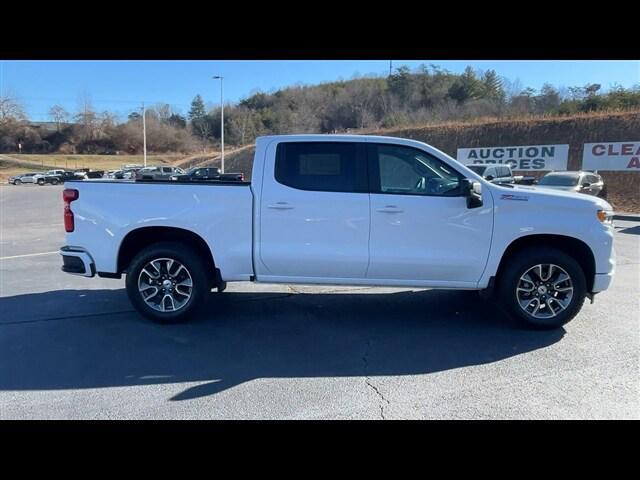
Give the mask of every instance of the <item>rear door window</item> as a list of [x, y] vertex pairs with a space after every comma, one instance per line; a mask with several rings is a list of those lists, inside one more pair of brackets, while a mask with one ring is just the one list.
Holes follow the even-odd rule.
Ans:
[[367, 192], [368, 186], [366, 160], [363, 143], [341, 142], [283, 142], [278, 145], [276, 154], [275, 177], [277, 182], [301, 190], [338, 192]]

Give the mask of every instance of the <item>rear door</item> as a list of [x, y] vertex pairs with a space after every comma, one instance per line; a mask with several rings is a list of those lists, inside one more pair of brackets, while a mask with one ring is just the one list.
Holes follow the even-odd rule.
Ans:
[[367, 168], [364, 142], [333, 141], [286, 141], [272, 144], [267, 150], [260, 203], [260, 239], [258, 245], [261, 266], [257, 275], [276, 281], [291, 278], [319, 281], [325, 279], [365, 278], [368, 263], [369, 219], [369, 202]]
[[428, 282], [428, 285], [441, 286], [473, 287], [482, 275], [488, 256], [493, 226], [492, 199], [490, 194], [483, 195], [484, 206], [478, 208], [468, 209], [461, 187], [463, 176], [445, 162], [424, 151], [403, 145], [374, 143], [368, 145], [369, 169], [371, 180], [371, 220], [369, 278], [403, 281], [408, 284]]

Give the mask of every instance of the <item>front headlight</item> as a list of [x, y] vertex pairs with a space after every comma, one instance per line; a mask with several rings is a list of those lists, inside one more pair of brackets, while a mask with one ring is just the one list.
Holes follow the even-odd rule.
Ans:
[[614, 212], [609, 210], [598, 210], [597, 213], [597, 217], [599, 221], [603, 223], [608, 225], [612, 225], [613, 223], [613, 218]]

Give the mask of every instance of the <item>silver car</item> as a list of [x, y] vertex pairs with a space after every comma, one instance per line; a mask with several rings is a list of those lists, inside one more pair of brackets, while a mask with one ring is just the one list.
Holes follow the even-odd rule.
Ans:
[[558, 190], [570, 191], [606, 198], [606, 189], [602, 177], [596, 173], [581, 171], [559, 171], [548, 173], [540, 179], [537, 185], [541, 187]]

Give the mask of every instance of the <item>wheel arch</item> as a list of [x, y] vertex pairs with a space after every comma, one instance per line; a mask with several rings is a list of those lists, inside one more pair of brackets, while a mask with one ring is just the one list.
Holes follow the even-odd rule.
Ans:
[[129, 232], [123, 239], [119, 247], [117, 259], [117, 274], [125, 273], [134, 257], [144, 248], [156, 243], [163, 242], [176, 242], [185, 244], [196, 250], [205, 263], [207, 272], [210, 272], [213, 283], [218, 284], [220, 274], [216, 266], [211, 248], [208, 244], [201, 236], [194, 232], [189, 230], [176, 227], [150, 226], [135, 229]]
[[581, 267], [585, 275], [587, 289], [588, 293], [592, 291], [595, 277], [595, 257], [590, 247], [583, 241], [577, 238], [565, 235], [551, 234], [533, 234], [520, 237], [511, 242], [505, 251], [501, 259], [496, 272], [496, 277], [499, 278], [503, 270], [511, 258], [519, 252], [526, 248], [533, 247], [547, 247], [556, 248], [575, 259]]

